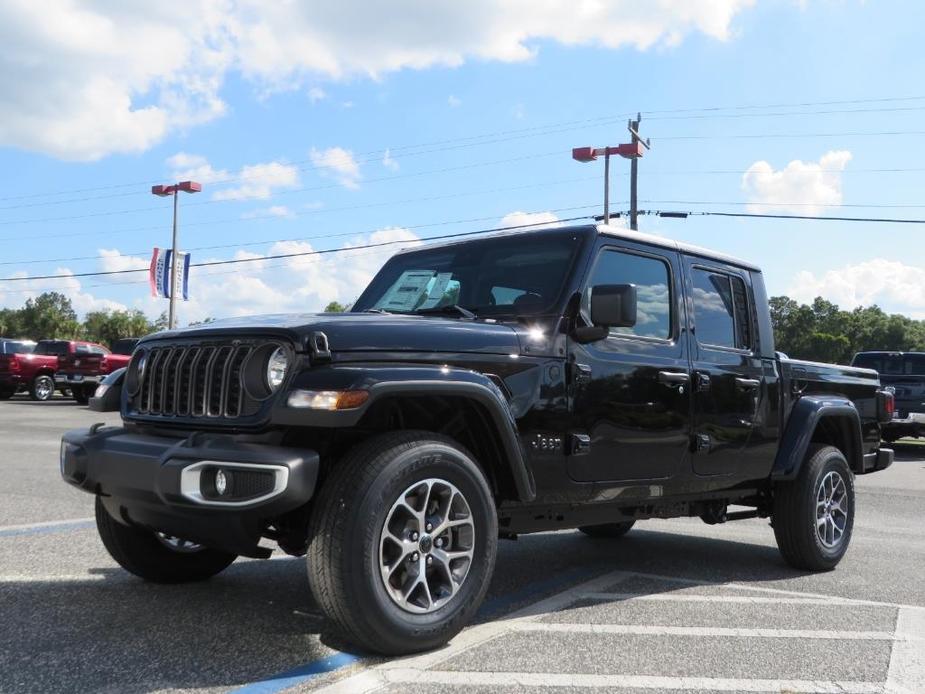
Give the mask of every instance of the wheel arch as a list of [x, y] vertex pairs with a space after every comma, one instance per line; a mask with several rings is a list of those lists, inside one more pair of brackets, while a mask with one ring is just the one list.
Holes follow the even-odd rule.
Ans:
[[770, 478], [776, 481], [793, 480], [798, 474], [812, 443], [822, 443], [834, 446], [842, 452], [853, 472], [863, 471], [863, 451], [860, 415], [854, 403], [848, 398], [838, 395], [810, 395], [801, 397], [794, 406], [783, 433]]

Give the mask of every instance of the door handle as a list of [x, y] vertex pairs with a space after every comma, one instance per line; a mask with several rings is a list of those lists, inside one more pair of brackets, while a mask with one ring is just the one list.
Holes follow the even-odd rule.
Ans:
[[686, 384], [689, 382], [690, 378], [688, 374], [683, 372], [677, 372], [659, 371], [658, 373], [657, 380], [661, 383], [670, 386], [681, 386]]
[[757, 379], [749, 379], [737, 377], [735, 379], [736, 386], [741, 390], [749, 390], [754, 389], [760, 387], [761, 381]]

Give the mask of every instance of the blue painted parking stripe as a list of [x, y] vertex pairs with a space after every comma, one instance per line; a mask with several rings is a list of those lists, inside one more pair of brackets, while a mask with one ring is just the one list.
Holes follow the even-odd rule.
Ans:
[[89, 529], [95, 527], [95, 521], [91, 519], [82, 520], [55, 522], [42, 524], [28, 525], [0, 528], [0, 537], [7, 537], [68, 532], [72, 531]]
[[[312, 661], [288, 671], [264, 679], [231, 691], [235, 694], [275, 694], [303, 683], [321, 675], [336, 671], [361, 662], [363, 658], [339, 651], [337, 654], [320, 660]], [[484, 603], [478, 613], [478, 618], [487, 618], [508, 611], [513, 606], [524, 601], [568, 584], [575, 583], [588, 576], [589, 572], [587, 568], [583, 570], [573, 570], [558, 574], [552, 578], [534, 582], [517, 591], [498, 596]]]
[[320, 660], [311, 661], [305, 664], [263, 680], [232, 690], [236, 694], [273, 694], [295, 686], [327, 673], [339, 670], [361, 661], [360, 657], [338, 651], [336, 654]]

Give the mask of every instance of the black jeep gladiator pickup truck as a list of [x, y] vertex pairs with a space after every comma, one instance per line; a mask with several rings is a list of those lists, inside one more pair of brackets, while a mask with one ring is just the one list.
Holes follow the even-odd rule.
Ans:
[[149, 581], [180, 582], [209, 578], [230, 565], [237, 556], [268, 557], [270, 540], [290, 555], [307, 555], [310, 589], [337, 631], [359, 646], [388, 655], [418, 651], [444, 644], [474, 616], [492, 576], [499, 537], [574, 527], [592, 536], [618, 538], [641, 519], [698, 516], [710, 524], [747, 517], [770, 517], [779, 548], [790, 565], [809, 570], [832, 570], [848, 548], [854, 515], [854, 476], [887, 468], [894, 451], [880, 447], [880, 423], [890, 419], [894, 403], [872, 370], [787, 360], [776, 353], [762, 273], [749, 263], [670, 240], [606, 226], [583, 226], [497, 235], [402, 251], [386, 263], [348, 313], [240, 318], [149, 336], [137, 344], [121, 389], [122, 426], [71, 431], [63, 437], [59, 464], [65, 481], [95, 495], [100, 539], [120, 566]]

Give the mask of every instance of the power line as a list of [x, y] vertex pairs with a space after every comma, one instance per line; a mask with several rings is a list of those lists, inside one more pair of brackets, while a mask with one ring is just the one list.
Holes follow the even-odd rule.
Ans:
[[[734, 117], [717, 113], [723, 111], [741, 111], [780, 108], [803, 108], [817, 106], [852, 105], [920, 101], [925, 100], [925, 96], [896, 97], [750, 105], [714, 106], [677, 109], [643, 110], [649, 120], [676, 120], [717, 117]], [[566, 126], [581, 126], [595, 123], [604, 125], [631, 117], [633, 113], [602, 116], [586, 119], [554, 122], [527, 128], [506, 130], [421, 143], [386, 147], [357, 154], [358, 157], [383, 156], [387, 149], [393, 153], [404, 152], [403, 156], [415, 156], [407, 151], [448, 144], [470, 142], [510, 135], [516, 135]], [[120, 189], [159, 183], [163, 178], [132, 182], [4, 197], [0, 201], [21, 200]], [[816, 114], [916, 110], [924, 107], [905, 107], [907, 108], [855, 109], [844, 111], [821, 111]], [[755, 117], [801, 115], [797, 113], [765, 114], [743, 114], [743, 117]], [[250, 178], [244, 175], [213, 182], [213, 184], [234, 182]], [[702, 116], [685, 116], [670, 118], [661, 114], [698, 114], [706, 114]], [[293, 163], [309, 163], [310, 158]]]
[[741, 213], [710, 211], [682, 211], [648, 210], [644, 214], [670, 218], [685, 218], [691, 216], [706, 216], [752, 218], [781, 219], [815, 221], [832, 221], [878, 223], [925, 224], [925, 219], [882, 218], [868, 217], [824, 216], [760, 213]]
[[[268, 255], [249, 258], [243, 258], [195, 263], [191, 263], [189, 267], [207, 267], [257, 262], [278, 259], [331, 254], [359, 249], [376, 248], [403, 243], [408, 243], [426, 240], [437, 240], [466, 237], [485, 233], [505, 231], [548, 225], [550, 221], [543, 221], [507, 226], [490, 228], [467, 232], [460, 232], [428, 237], [421, 239], [405, 239], [358, 245], [345, 248], [337, 248]], [[120, 275], [143, 272], [149, 272], [148, 267], [131, 269], [82, 273], [43, 275], [27, 277], [12, 277], [0, 278], [2, 282], [36, 281], [50, 279], [73, 279], [87, 277]], [[567, 222], [587, 219], [586, 215], [557, 220], [557, 222]]]

